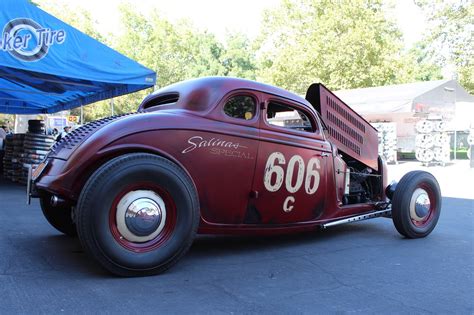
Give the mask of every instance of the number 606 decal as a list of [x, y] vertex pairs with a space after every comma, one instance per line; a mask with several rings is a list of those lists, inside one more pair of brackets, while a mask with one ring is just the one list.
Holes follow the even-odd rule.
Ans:
[[[274, 152], [268, 157], [265, 168], [264, 181], [264, 185], [267, 190], [271, 192], [275, 192], [279, 190], [284, 182], [287, 191], [290, 193], [296, 193], [302, 186], [304, 181], [304, 189], [307, 194], [313, 194], [318, 190], [320, 179], [320, 175], [318, 171], [320, 168], [320, 164], [319, 159], [314, 157], [309, 160], [306, 167], [306, 174], [305, 171], [305, 164], [303, 159], [301, 156], [297, 155], [292, 156], [288, 162], [285, 175], [285, 171], [283, 167], [286, 163], [284, 155], [279, 152]], [[294, 206], [288, 207], [289, 202], [295, 203], [294, 197], [289, 196], [285, 202], [283, 208], [285, 212], [289, 212]], [[293, 179], [296, 175], [296, 180]]]

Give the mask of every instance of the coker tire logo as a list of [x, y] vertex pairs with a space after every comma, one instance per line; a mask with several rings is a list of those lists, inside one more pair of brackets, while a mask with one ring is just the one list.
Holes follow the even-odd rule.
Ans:
[[[15, 19], [6, 24], [2, 34], [8, 33], [10, 37], [15, 38], [20, 31], [28, 30], [30, 34], [36, 37], [36, 42], [40, 44], [40, 39], [38, 38], [37, 31], [43, 28], [36, 22], [30, 19], [24, 18], [18, 18], [20, 19]], [[29, 62], [39, 60], [43, 58], [48, 52], [49, 47], [44, 41], [41, 45], [37, 44], [33, 49], [25, 48], [27, 49], [21, 48], [13, 49], [8, 51], [11, 55], [18, 59]]]

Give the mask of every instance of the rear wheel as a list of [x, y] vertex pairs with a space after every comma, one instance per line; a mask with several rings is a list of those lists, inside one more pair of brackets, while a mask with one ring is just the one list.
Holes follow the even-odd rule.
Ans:
[[397, 185], [393, 195], [392, 204], [392, 216], [394, 224], [398, 232], [408, 238], [420, 238], [429, 235], [437, 224], [440, 215], [441, 207], [441, 195], [439, 185], [435, 178], [430, 173], [422, 171], [412, 171], [403, 176]]
[[199, 221], [199, 205], [197, 195], [191, 179], [179, 166], [164, 158], [150, 154], [135, 153], [121, 156], [106, 163], [91, 176], [80, 195], [77, 210], [77, 224], [79, 237], [86, 251], [90, 254], [104, 267], [112, 273], [123, 276], [137, 276], [157, 274], [171, 267], [184, 255], [191, 245], [196, 233]]
[[73, 215], [71, 206], [51, 206], [51, 194], [46, 194], [40, 197], [40, 205], [44, 216], [47, 220], [54, 228], [63, 233], [69, 236], [77, 236], [76, 226], [73, 220]]

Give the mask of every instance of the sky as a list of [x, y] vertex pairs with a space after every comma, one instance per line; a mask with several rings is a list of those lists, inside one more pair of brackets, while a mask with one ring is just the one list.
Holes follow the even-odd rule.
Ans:
[[[259, 33], [261, 15], [264, 9], [277, 6], [281, 0], [241, 0], [237, 1], [221, 0], [142, 0], [138, 1], [129, 1], [144, 14], [152, 8], [156, 9], [171, 21], [186, 18], [190, 19], [200, 29], [206, 29], [215, 34], [219, 39], [223, 39], [227, 31], [240, 31], [253, 38]], [[75, 6], [80, 6], [90, 11], [93, 17], [99, 24], [103, 31], [115, 33], [120, 26], [120, 18], [118, 6], [124, 0], [62, 0], [62, 2]], [[408, 48], [421, 37], [425, 27], [424, 17], [420, 9], [410, 0], [397, 0], [396, 4], [395, 17], [404, 36], [405, 44]]]

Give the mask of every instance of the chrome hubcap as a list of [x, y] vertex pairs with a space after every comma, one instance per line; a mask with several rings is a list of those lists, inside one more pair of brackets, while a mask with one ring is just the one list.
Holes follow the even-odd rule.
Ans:
[[426, 220], [429, 215], [430, 211], [431, 203], [428, 194], [425, 190], [421, 188], [417, 188], [414, 192], [411, 199], [410, 206], [410, 216], [412, 220], [418, 221], [422, 221]]
[[149, 241], [155, 238], [163, 229], [166, 219], [166, 207], [161, 197], [153, 191], [147, 190], [138, 190], [127, 193], [119, 202], [117, 206], [116, 219], [117, 228], [122, 237], [129, 241], [134, 242], [141, 243]]

